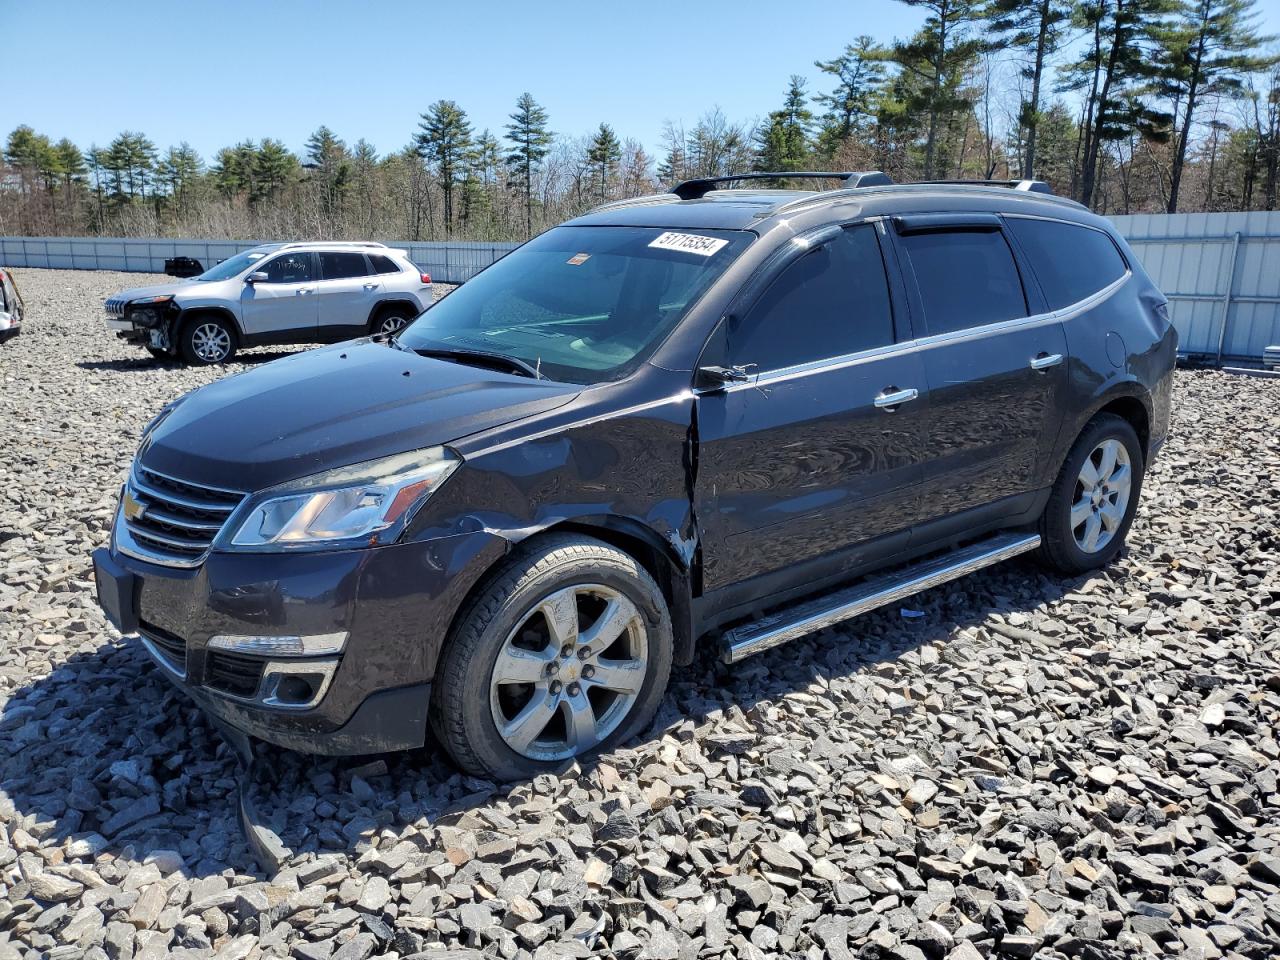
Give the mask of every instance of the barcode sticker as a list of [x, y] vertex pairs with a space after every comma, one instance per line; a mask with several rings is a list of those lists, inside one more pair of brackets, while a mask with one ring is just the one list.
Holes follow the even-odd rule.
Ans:
[[672, 232], [664, 232], [648, 245], [651, 248], [661, 249], [694, 254], [706, 257], [712, 256], [727, 244], [728, 240], [710, 237]]

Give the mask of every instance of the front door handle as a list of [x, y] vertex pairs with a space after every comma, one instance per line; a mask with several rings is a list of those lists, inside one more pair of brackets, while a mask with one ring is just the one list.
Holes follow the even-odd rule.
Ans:
[[1033, 370], [1040, 371], [1044, 371], [1063, 362], [1064, 357], [1061, 353], [1051, 354], [1047, 354], [1042, 352], [1030, 361], [1030, 366]]
[[878, 408], [891, 412], [899, 405], [916, 399], [919, 395], [919, 390], [912, 388], [899, 390], [895, 387], [888, 387], [874, 398], [874, 405]]

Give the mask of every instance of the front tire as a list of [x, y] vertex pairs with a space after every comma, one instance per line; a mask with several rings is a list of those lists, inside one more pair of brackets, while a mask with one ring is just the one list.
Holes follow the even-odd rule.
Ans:
[[672, 624], [663, 594], [648, 572], [629, 555], [600, 541], [577, 535], [554, 535], [521, 550], [464, 610], [442, 654], [433, 686], [431, 715], [436, 736], [466, 773], [508, 782], [563, 768], [567, 763], [608, 749], [639, 733], [652, 721], [665, 691], [672, 663]]
[[1135, 514], [1145, 470], [1142, 446], [1131, 423], [1113, 414], [1099, 414], [1088, 423], [1073, 446], [1054, 485], [1039, 525], [1042, 540], [1039, 555], [1043, 562], [1062, 573], [1074, 575], [1106, 565], [1121, 551]]
[[218, 317], [206, 315], [191, 318], [184, 324], [179, 340], [179, 350], [184, 360], [191, 365], [204, 366], [225, 363], [234, 356], [237, 346], [237, 334], [228, 322]]

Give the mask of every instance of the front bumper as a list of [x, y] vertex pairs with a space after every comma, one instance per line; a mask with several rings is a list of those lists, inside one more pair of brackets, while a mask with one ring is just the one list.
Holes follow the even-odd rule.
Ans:
[[[194, 570], [160, 566], [103, 547], [93, 554], [100, 606], [123, 634], [135, 633], [165, 675], [217, 719], [258, 739], [303, 752], [336, 755], [367, 754], [421, 747], [425, 741], [430, 685], [444, 638], [458, 608], [483, 572], [505, 552], [506, 541], [486, 532], [368, 549], [316, 553], [264, 554], [214, 553]], [[213, 637], [319, 636], [345, 633], [345, 643], [337, 656], [296, 658], [225, 651], [208, 646]], [[314, 685], [314, 703], [297, 704], [275, 696], [280, 666], [326, 679]]]

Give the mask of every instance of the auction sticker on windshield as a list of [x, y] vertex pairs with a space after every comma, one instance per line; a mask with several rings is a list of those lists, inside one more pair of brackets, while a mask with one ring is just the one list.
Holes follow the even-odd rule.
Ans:
[[647, 245], [651, 248], [662, 249], [695, 254], [707, 257], [711, 256], [727, 245], [728, 241], [724, 239], [673, 232], [664, 232]]

